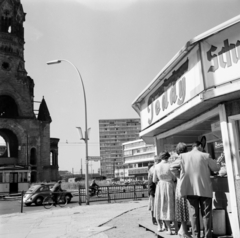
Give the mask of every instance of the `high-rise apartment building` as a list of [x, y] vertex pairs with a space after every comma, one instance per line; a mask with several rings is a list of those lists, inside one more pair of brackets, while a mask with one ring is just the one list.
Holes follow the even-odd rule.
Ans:
[[123, 158], [122, 143], [138, 139], [140, 130], [141, 130], [141, 126], [140, 119], [108, 119], [104, 120], [99, 120], [99, 126], [100, 148], [100, 156], [102, 157], [101, 162], [101, 175], [105, 176], [109, 178], [114, 178], [114, 171], [116, 166], [123, 164]]

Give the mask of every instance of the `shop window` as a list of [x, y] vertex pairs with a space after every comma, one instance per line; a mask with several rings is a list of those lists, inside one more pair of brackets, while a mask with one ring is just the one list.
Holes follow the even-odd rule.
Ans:
[[19, 182], [23, 182], [22, 179], [22, 173], [20, 171], [18, 174], [18, 180]]
[[16, 172], [11, 172], [9, 178], [9, 182], [12, 183], [17, 183], [18, 181], [18, 173]]
[[23, 172], [22, 175], [22, 182], [27, 182], [27, 172]]
[[207, 149], [208, 153], [212, 156], [213, 159], [218, 159], [223, 151], [224, 150], [223, 145], [223, 144], [222, 140], [218, 140], [213, 142], [207, 143]]
[[10, 173], [6, 172], [8, 173], [5, 173], [5, 182], [8, 183], [10, 182]]

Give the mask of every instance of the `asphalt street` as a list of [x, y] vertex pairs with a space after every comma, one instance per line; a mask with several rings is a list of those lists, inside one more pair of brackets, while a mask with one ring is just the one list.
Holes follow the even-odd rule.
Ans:
[[[4, 200], [0, 201], [0, 215], [16, 213], [20, 213], [21, 211], [21, 202], [18, 198], [18, 200], [14, 200], [8, 201], [10, 200]], [[23, 212], [25, 213], [36, 211], [47, 210], [42, 206], [37, 206], [33, 204], [31, 206], [27, 206], [23, 205]], [[76, 206], [79, 206], [79, 198], [78, 196], [74, 196], [69, 204], [66, 205], [66, 207], [72, 208]], [[90, 204], [105, 204], [109, 202], [107, 201], [97, 201], [95, 200], [94, 202], [90, 200]], [[125, 199], [121, 200], [117, 200], [116, 202], [121, 202], [130, 201], [133, 199]], [[62, 208], [58, 206], [55, 208], [54, 206], [54, 209], [62, 209]], [[82, 203], [81, 206], [85, 206], [85, 203]]]

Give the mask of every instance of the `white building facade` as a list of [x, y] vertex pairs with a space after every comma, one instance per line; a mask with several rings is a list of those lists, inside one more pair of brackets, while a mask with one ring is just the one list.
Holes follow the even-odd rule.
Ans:
[[122, 144], [123, 149], [123, 153], [124, 163], [122, 167], [116, 167], [115, 172], [115, 177], [118, 178], [122, 179], [141, 180], [147, 180], [148, 167], [148, 163], [154, 161], [155, 150], [155, 146], [151, 144], [147, 144], [141, 139], [137, 140], [136, 140], [128, 142]]

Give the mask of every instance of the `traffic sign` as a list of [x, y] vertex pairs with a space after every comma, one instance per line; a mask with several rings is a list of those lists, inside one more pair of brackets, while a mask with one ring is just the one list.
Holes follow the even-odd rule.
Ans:
[[88, 160], [95, 161], [100, 161], [102, 158], [103, 157], [97, 156], [88, 156]]

